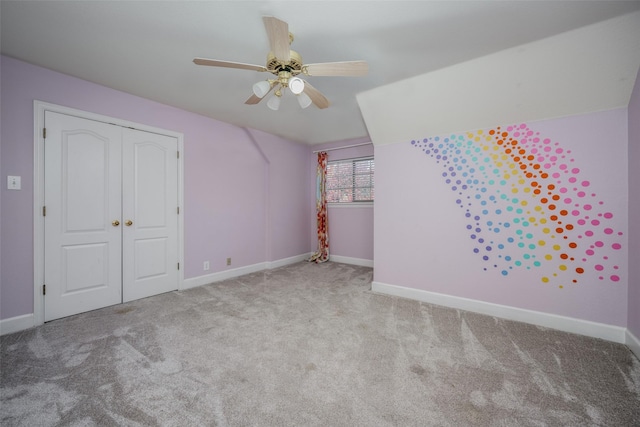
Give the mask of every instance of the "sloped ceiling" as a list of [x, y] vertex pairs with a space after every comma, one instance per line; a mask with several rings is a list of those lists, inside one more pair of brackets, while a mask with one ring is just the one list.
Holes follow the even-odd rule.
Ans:
[[[355, 97], [358, 93], [427, 73], [638, 10], [640, 2], [634, 1], [251, 1], [4, 1], [0, 3], [2, 54], [109, 87], [244, 127], [254, 128], [307, 144], [313, 144], [362, 137], [368, 133]], [[369, 63], [370, 71], [367, 77], [309, 77], [309, 81], [332, 102], [328, 109], [320, 110], [313, 106], [302, 111], [293, 98], [284, 97], [280, 111], [270, 111], [264, 101], [256, 106], [245, 105], [253, 83], [265, 79], [265, 74], [250, 71], [197, 66], [191, 62], [196, 56], [263, 65], [268, 51], [268, 41], [261, 19], [263, 15], [275, 16], [287, 22], [295, 38], [292, 48], [301, 54], [305, 63], [353, 60], [363, 59]]]
[[367, 91], [356, 95], [374, 144], [381, 145], [428, 136], [444, 135], [451, 132], [473, 130], [486, 127], [559, 117], [624, 107], [628, 105], [640, 64], [640, 12], [635, 12], [548, 38], [506, 50]]

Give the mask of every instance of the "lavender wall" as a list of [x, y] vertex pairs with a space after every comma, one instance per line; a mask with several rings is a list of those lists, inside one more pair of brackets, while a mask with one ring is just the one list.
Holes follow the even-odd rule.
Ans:
[[[22, 176], [22, 191], [8, 191], [5, 184], [0, 191], [1, 221], [0, 320], [33, 312], [33, 100], [38, 100], [182, 133], [184, 137], [184, 167], [185, 279], [203, 275], [203, 261], [210, 261], [212, 269], [208, 273], [285, 258], [307, 253], [311, 245], [308, 230], [309, 219], [308, 148], [262, 132], [250, 132], [241, 128], [34, 66], [6, 57], [1, 57], [2, 180], [8, 175]], [[229, 268], [225, 264], [226, 257], [232, 257], [233, 265]]]
[[627, 109], [602, 112], [475, 131], [442, 136], [416, 135], [414, 140], [376, 147], [376, 190], [374, 262], [374, 280], [378, 282], [619, 326], [626, 326], [628, 288]]
[[629, 171], [629, 216], [630, 220], [629, 225], [629, 282], [627, 327], [634, 336], [640, 339], [640, 222], [636, 219], [640, 218], [640, 166], [640, 121], [640, 71], [639, 71], [628, 109], [629, 139], [629, 153], [628, 157]]
[[[373, 260], [373, 205], [361, 206], [351, 205], [347, 206], [329, 205], [328, 210], [328, 220], [330, 255], [369, 261]], [[315, 213], [315, 175], [317, 155], [311, 152], [316, 151], [370, 142], [370, 138], [361, 138], [316, 145], [309, 150], [311, 191], [310, 205]], [[374, 156], [373, 143], [356, 147], [328, 151], [328, 161]], [[311, 238], [313, 251], [317, 250], [317, 241], [315, 217], [312, 212], [311, 220]]]
[[276, 136], [256, 130], [249, 130], [250, 135], [255, 141], [267, 162], [267, 192], [269, 196], [265, 203], [268, 220], [266, 231], [267, 251], [267, 261], [274, 261], [309, 252], [309, 238], [301, 238], [307, 235], [309, 218], [313, 217], [312, 207], [307, 202], [310, 193], [308, 177], [308, 172], [311, 167], [308, 157], [309, 146], [298, 144], [293, 144]]

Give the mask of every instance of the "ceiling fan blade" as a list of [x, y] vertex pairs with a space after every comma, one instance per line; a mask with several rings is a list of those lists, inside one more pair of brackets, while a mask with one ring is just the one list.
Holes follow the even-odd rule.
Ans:
[[342, 62], [333, 62], [309, 64], [302, 66], [306, 74], [312, 76], [362, 76], [368, 74], [368, 64], [364, 61], [346, 61]]
[[249, 98], [245, 101], [245, 104], [250, 105], [254, 105], [259, 103], [262, 99], [266, 98], [268, 94], [272, 91], [274, 86], [271, 86], [271, 87], [263, 97], [258, 97], [258, 96], [254, 94]]
[[220, 67], [239, 69], [243, 69], [257, 71], [261, 72], [268, 71], [266, 67], [258, 65], [241, 63], [236, 62], [216, 60], [203, 58], [196, 58], [192, 61], [198, 65], [202, 65]]
[[254, 105], [259, 103], [263, 98], [260, 98], [254, 94], [244, 102], [246, 103], [244, 104], [250, 105]]
[[287, 23], [271, 16], [263, 16], [263, 20], [269, 40], [271, 50], [277, 59], [286, 62], [290, 62], [290, 43], [288, 25]]
[[305, 81], [304, 87], [304, 91], [309, 97], [316, 106], [321, 109], [327, 108], [329, 106], [329, 102], [325, 96], [319, 91], [310, 84]]

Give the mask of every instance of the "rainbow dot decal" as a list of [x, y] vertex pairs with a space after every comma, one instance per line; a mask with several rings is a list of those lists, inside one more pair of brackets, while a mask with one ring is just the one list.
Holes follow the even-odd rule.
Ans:
[[623, 233], [615, 230], [612, 224], [614, 216], [590, 189], [590, 181], [581, 176], [581, 172], [570, 156], [571, 152], [530, 129], [527, 124], [517, 126], [499, 127], [446, 137], [434, 137], [410, 142], [442, 167], [442, 180], [451, 189], [452, 199], [463, 212], [471, 250], [487, 263], [484, 270], [496, 269], [505, 277], [516, 269], [539, 270], [541, 283], [556, 285], [561, 288], [568, 284], [576, 284], [588, 277], [609, 282], [620, 282], [620, 267], [613, 261], [621, 258]]

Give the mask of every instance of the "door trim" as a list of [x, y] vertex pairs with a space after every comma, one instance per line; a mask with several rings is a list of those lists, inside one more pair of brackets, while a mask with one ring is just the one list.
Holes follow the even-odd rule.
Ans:
[[178, 160], [178, 205], [180, 212], [178, 219], [178, 261], [181, 267], [178, 272], [178, 290], [183, 289], [184, 275], [184, 167], [184, 135], [180, 133], [93, 113], [36, 100], [34, 100], [34, 202], [33, 206], [34, 254], [34, 297], [33, 314], [34, 326], [42, 325], [44, 321], [44, 297], [41, 292], [44, 281], [44, 218], [42, 214], [42, 208], [44, 204], [44, 140], [42, 132], [45, 119], [45, 111], [49, 111], [74, 116], [85, 119], [97, 121], [177, 138], [179, 155]]

